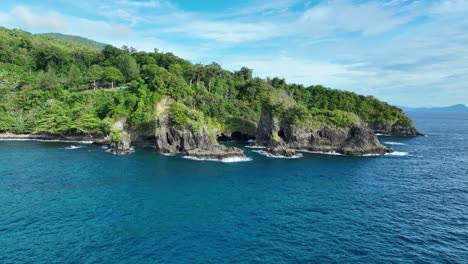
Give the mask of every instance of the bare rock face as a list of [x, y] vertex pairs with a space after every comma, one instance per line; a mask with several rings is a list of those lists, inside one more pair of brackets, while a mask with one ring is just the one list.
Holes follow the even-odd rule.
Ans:
[[196, 158], [201, 159], [211, 159], [222, 160], [232, 158], [240, 158], [245, 159], [246, 157], [244, 153], [241, 149], [233, 147], [228, 147], [221, 145], [216, 144], [218, 145], [212, 145], [207, 148], [203, 148], [201, 149], [199, 148], [187, 151], [186, 150], [186, 155]]
[[205, 128], [197, 130], [187, 127], [181, 127], [176, 125], [167, 109], [161, 109], [162, 112], [155, 126], [155, 134], [156, 147], [161, 153], [174, 154], [178, 153], [201, 159], [213, 159], [220, 160], [230, 158], [247, 158], [240, 148], [229, 148], [219, 144], [213, 139], [209, 135]]
[[356, 156], [373, 154], [378, 155], [382, 155], [391, 152], [391, 150], [387, 148], [380, 143], [370, 127], [360, 124], [352, 126], [348, 133], [348, 136], [344, 142], [340, 146], [338, 152], [347, 155]]
[[339, 147], [342, 142], [347, 138], [346, 132], [341, 130], [332, 128], [324, 127], [317, 130], [305, 129], [297, 128], [293, 126], [287, 126], [284, 130], [288, 132], [284, 134], [287, 141], [287, 146], [294, 149], [311, 151], [324, 152], [336, 151]]
[[280, 125], [278, 120], [273, 116], [273, 114], [268, 111], [262, 111], [262, 114], [257, 127], [256, 136], [256, 140], [257, 144], [264, 145], [268, 145], [274, 143], [275, 140], [271, 136], [276, 133], [277, 134], [280, 129]]
[[209, 136], [206, 132], [202, 131], [194, 131], [193, 129], [179, 128], [173, 123], [169, 114], [165, 113], [157, 122], [156, 130], [155, 134], [156, 140], [156, 146], [158, 150], [162, 153], [182, 153], [199, 148], [201, 149], [209, 147], [213, 144]]
[[124, 131], [119, 135], [121, 135], [119, 139], [114, 141], [110, 143], [111, 152], [114, 154], [120, 155], [129, 154], [131, 153], [131, 138], [130, 134]]
[[275, 156], [280, 156], [290, 158], [296, 156], [296, 151], [292, 149], [287, 148], [283, 146], [280, 146], [276, 147], [272, 147], [267, 149], [268, 152]]
[[425, 136], [417, 130], [414, 126], [404, 126], [400, 124], [396, 124], [375, 125], [372, 125], [372, 129], [373, 129], [375, 133], [393, 136]]
[[375, 154], [379, 155], [391, 152], [391, 150], [381, 145], [374, 133], [366, 124], [360, 121], [349, 129], [324, 127], [317, 129], [312, 129], [304, 127], [292, 125], [286, 120], [280, 122], [270, 113], [264, 111], [258, 125], [256, 144], [267, 147], [267, 151], [273, 155], [280, 156], [291, 157], [295, 155], [295, 151], [304, 150], [318, 152], [337, 152], [346, 155], [354, 155], [352, 156]]

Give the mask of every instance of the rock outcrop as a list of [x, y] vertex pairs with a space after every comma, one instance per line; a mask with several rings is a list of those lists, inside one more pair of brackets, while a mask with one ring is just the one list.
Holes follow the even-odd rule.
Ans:
[[111, 150], [111, 153], [118, 155], [130, 154], [131, 152], [131, 146], [132, 138], [130, 134], [126, 129], [126, 119], [119, 119], [113, 124], [111, 129], [112, 131], [108, 138], [110, 143], [109, 146]]
[[358, 122], [349, 128], [343, 128], [323, 127], [318, 129], [314, 129], [292, 124], [286, 120], [280, 121], [270, 113], [268, 111], [264, 111], [258, 126], [256, 144], [262, 146], [266, 147], [271, 154], [289, 157], [295, 155], [295, 151], [328, 152], [336, 152], [341, 154], [354, 156], [374, 154], [379, 155], [391, 152], [391, 150], [382, 145], [378, 140], [371, 128], [361, 121]]
[[278, 146], [276, 147], [271, 147], [267, 149], [268, 152], [274, 156], [280, 156], [289, 158], [294, 157], [297, 155], [296, 151], [292, 149], [290, 149], [284, 146]]
[[386, 125], [378, 124], [372, 125], [372, 128], [374, 132], [378, 134], [382, 134], [392, 136], [423, 136], [423, 134], [418, 131], [414, 126], [404, 126], [398, 123], [394, 124], [384, 124]]
[[162, 153], [183, 153], [190, 150], [198, 149], [203, 149], [207, 148], [213, 144], [208, 134], [204, 131], [196, 131], [195, 129], [185, 128], [178, 127], [173, 121], [169, 113], [165, 113], [158, 119], [155, 132], [156, 142], [156, 146], [158, 150]]
[[170, 113], [169, 108], [170, 101], [166, 100], [166, 101], [161, 102], [168, 106], [157, 106], [160, 110], [159, 117], [157, 121], [154, 134], [156, 146], [159, 152], [166, 154], [181, 154], [196, 158], [205, 159], [213, 159], [220, 160], [230, 158], [247, 158], [240, 148], [229, 148], [217, 143], [215, 138], [209, 134], [208, 128], [204, 126], [197, 128], [190, 126], [182, 126], [176, 123], [172, 114]]
[[246, 157], [242, 150], [238, 148], [232, 147], [227, 147], [219, 144], [215, 144], [202, 148], [198, 148], [191, 150], [186, 151], [186, 155], [196, 158], [201, 159], [208, 159], [223, 160], [231, 158], [240, 158], [245, 159]]
[[379, 141], [372, 130], [365, 125], [361, 124], [357, 124], [349, 129], [347, 137], [344, 142], [341, 143], [338, 152], [347, 155], [356, 156], [372, 154], [381, 155], [392, 152], [391, 150], [383, 146]]
[[120, 131], [122, 132], [116, 132], [119, 134], [115, 134], [112, 141], [110, 145], [111, 152], [114, 154], [119, 155], [130, 154], [131, 152], [131, 138], [130, 134], [124, 131]]

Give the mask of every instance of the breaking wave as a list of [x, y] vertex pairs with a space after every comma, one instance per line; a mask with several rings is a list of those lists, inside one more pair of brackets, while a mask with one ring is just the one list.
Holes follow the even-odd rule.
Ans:
[[383, 142], [384, 144], [389, 145], [390, 145], [405, 146], [406, 144], [398, 142], [393, 142], [389, 141], [387, 142]]
[[254, 150], [253, 152], [257, 153], [264, 156], [272, 158], [292, 159], [302, 158], [304, 156], [300, 153], [297, 153], [297, 154], [291, 157], [280, 156], [274, 155], [266, 151], [262, 150]]
[[73, 150], [82, 148], [84, 146], [79, 146], [71, 145], [65, 148], [65, 149], [69, 150]]
[[408, 156], [409, 154], [410, 153], [406, 152], [395, 151], [391, 153], [387, 153], [386, 155], [391, 156]]
[[246, 157], [247, 158], [237, 157], [233, 157], [221, 159], [200, 158], [189, 156], [183, 156], [183, 158], [191, 160], [202, 161], [210, 161], [226, 163], [234, 163], [251, 161], [253, 159]]
[[245, 148], [256, 149], [264, 149], [267, 148], [262, 146], [258, 146], [252, 145], [254, 146], [250, 145], [246, 145], [248, 146], [245, 146]]
[[0, 138], [0, 141], [26, 141], [45, 142], [50, 142], [65, 143], [69, 143], [88, 144], [92, 144], [95, 142], [93, 141], [81, 141], [75, 140], [77, 141], [71, 140], [64, 140], [46, 139], [42, 139], [24, 138]]
[[308, 153], [313, 154], [330, 155], [339, 156], [344, 156], [343, 154], [333, 151], [326, 152], [322, 151], [316, 151], [302, 150], [298, 150], [298, 152]]

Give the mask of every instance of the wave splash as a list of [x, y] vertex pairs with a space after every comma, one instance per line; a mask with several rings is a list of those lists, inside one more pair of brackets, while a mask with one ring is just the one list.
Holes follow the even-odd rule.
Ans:
[[69, 145], [71, 146], [66, 147], [65, 149], [69, 150], [73, 150], [83, 148], [83, 146]]
[[210, 161], [226, 163], [234, 163], [243, 162], [252, 161], [252, 159], [247, 157], [246, 158], [240, 157], [233, 157], [221, 159], [200, 158], [190, 156], [183, 156], [184, 159], [186, 159], [198, 161]]
[[259, 146], [252, 145], [249, 145], [245, 146], [245, 148], [256, 149], [264, 149], [267, 147]]
[[26, 141], [45, 142], [64, 143], [69, 143], [88, 144], [92, 144], [95, 142], [93, 141], [88, 141], [70, 140], [64, 140], [46, 139], [42, 139], [24, 138], [0, 138], [0, 141]]
[[408, 156], [409, 154], [410, 153], [406, 152], [395, 151], [391, 153], [388, 153], [385, 155], [390, 156]]
[[302, 150], [298, 150], [298, 152], [308, 153], [313, 154], [330, 155], [337, 156], [344, 156], [343, 154], [333, 151], [326, 152], [324, 151], [316, 151]]
[[382, 142], [385, 143], [383, 144], [390, 145], [405, 146], [406, 144], [399, 142], [395, 142], [390, 141], [386, 142]]
[[297, 154], [291, 157], [280, 156], [274, 155], [266, 151], [262, 150], [254, 150], [253, 152], [257, 153], [264, 156], [271, 158], [275, 158], [290, 159], [294, 159], [301, 158], [304, 156], [300, 153], [297, 153]]

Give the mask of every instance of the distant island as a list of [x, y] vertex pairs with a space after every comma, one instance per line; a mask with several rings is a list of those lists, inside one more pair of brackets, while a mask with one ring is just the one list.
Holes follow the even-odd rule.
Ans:
[[349, 155], [383, 154], [393, 151], [379, 143], [375, 133], [399, 136], [420, 136], [412, 121], [400, 108], [390, 105], [371, 96], [359, 95], [351, 92], [327, 88], [320, 85], [306, 87], [300, 84], [291, 84], [278, 77], [264, 79], [253, 76], [253, 70], [246, 67], [234, 72], [226, 70], [216, 63], [206, 65], [194, 64], [171, 53], [138, 51], [131, 47], [118, 48], [79, 37], [57, 34], [33, 34], [20, 30], [0, 27], [0, 137], [10, 137], [77, 140], [89, 140], [99, 144], [108, 144], [114, 154], [129, 154], [132, 145], [151, 144], [161, 153], [186, 155], [194, 158], [207, 159], [246, 158], [241, 149], [224, 147], [219, 141], [230, 140], [249, 140], [271, 156], [294, 157], [297, 151], [334, 152]]
[[402, 107], [402, 109], [406, 112], [468, 112], [468, 107], [463, 104], [458, 104], [456, 105], [444, 107], [426, 107], [418, 108]]

